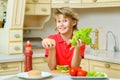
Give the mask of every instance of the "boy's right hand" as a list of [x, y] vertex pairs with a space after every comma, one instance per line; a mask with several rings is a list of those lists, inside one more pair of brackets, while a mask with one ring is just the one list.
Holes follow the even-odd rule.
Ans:
[[42, 44], [44, 48], [55, 48], [56, 44], [54, 39], [46, 38], [42, 40]]

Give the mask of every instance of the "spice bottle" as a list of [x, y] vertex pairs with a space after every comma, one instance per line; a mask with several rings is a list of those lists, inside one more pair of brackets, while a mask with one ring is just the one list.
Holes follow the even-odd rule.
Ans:
[[27, 41], [27, 43], [25, 45], [24, 56], [25, 54], [25, 72], [27, 72], [31, 70], [32, 70], [32, 53], [33, 55], [32, 46], [30, 42], [31, 41]]

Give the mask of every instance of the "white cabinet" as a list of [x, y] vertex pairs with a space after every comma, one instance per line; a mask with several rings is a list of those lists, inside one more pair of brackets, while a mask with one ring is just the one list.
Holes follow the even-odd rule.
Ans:
[[50, 15], [51, 11], [50, 9], [50, 5], [48, 4], [26, 4], [25, 15]]
[[22, 54], [23, 52], [23, 31], [24, 30], [20, 29], [15, 28], [17, 29], [13, 28], [12, 28], [10, 29], [9, 30], [9, 39], [8, 50], [8, 54]]
[[22, 41], [23, 37], [23, 33], [22, 35], [23, 31], [22, 29], [12, 29], [12, 31], [11, 29], [9, 33], [10, 41]]
[[45, 57], [40, 57], [38, 58], [33, 58], [33, 69], [43, 71], [50, 71], [49, 66], [48, 68], [47, 58]]
[[7, 19], [6, 24], [7, 22], [6, 26], [10, 28], [22, 28], [23, 26], [24, 15], [25, 5], [25, 1], [27, 0], [8, 0], [8, 4], [7, 13], [7, 17], [6, 21]]
[[22, 44], [24, 43], [20, 42], [12, 42], [14, 43], [10, 42], [9, 45], [9, 54], [22, 54], [23, 52], [23, 45]]
[[56, 8], [65, 7], [78, 8], [79, 8], [81, 4], [81, 0], [52, 0], [51, 4], [52, 2], [52, 8]]
[[107, 2], [119, 2], [120, 0], [82, 0], [83, 3], [96, 3], [94, 2], [99, 3], [104, 2], [102, 3]]
[[26, 3], [50, 3], [51, 0], [26, 0]]
[[81, 3], [81, 0], [52, 0], [52, 3]]
[[91, 71], [97, 71], [106, 73], [108, 77], [113, 78], [120, 78], [119, 74], [120, 76], [120, 64], [116, 64], [112, 63], [99, 61], [89, 60], [90, 66], [89, 64], [90, 70]]
[[26, 3], [25, 11], [24, 26], [24, 30], [29, 30], [27, 29], [31, 30], [30, 29], [32, 30], [33, 29], [43, 29], [45, 23], [49, 20], [51, 13], [51, 7], [50, 0], [27, 0]]
[[83, 70], [89, 71], [89, 64], [87, 59], [82, 59], [81, 64], [80, 62], [80, 66], [81, 66]]
[[22, 67], [21, 69], [22, 64], [23, 63], [19, 61], [17, 62], [12, 62], [0, 63], [0, 75], [7, 75], [14, 74], [22, 72]]
[[82, 0], [82, 6], [80, 7], [86, 8], [90, 8], [95, 7], [93, 8], [98, 7], [120, 7], [120, 0]]
[[25, 4], [26, 0], [8, 0], [8, 10], [6, 11], [10, 14], [7, 14], [7, 18], [6, 25], [9, 30], [8, 37], [9, 37], [8, 44], [8, 54], [19, 54], [23, 53], [23, 28], [24, 14], [25, 10], [24, 12], [25, 8]]
[[90, 8], [103, 7], [120, 7], [120, 0], [52, 0], [52, 8], [56, 8], [65, 7], [78, 8]]

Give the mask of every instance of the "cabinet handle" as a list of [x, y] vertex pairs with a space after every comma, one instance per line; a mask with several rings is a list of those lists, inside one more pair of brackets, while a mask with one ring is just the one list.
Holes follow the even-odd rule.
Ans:
[[47, 59], [44, 59], [44, 62], [47, 62]]
[[17, 46], [13, 49], [17, 51], [20, 50], [20, 47]]
[[34, 2], [38, 2], [38, 0], [31, 0]]
[[19, 34], [15, 34], [15, 38], [20, 38], [20, 35]]
[[64, 2], [65, 3], [69, 3], [69, 0], [63, 0]]
[[48, 10], [46, 8], [42, 8], [41, 11], [46, 12]]
[[105, 68], [110, 68], [110, 64], [105, 64]]
[[31, 9], [29, 7], [26, 7], [25, 11], [27, 12]]
[[0, 65], [2, 69], [8, 68], [7, 64], [2, 64]]
[[92, 0], [93, 2], [97, 2], [97, 0]]

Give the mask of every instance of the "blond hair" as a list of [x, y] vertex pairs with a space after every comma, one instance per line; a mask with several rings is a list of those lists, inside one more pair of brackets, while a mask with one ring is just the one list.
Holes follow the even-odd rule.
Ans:
[[[76, 20], [78, 23], [79, 19], [77, 13], [74, 12], [73, 9], [66, 7], [62, 7], [64, 8], [58, 8], [54, 10], [54, 17], [56, 17], [56, 16], [61, 14], [72, 19], [72, 20]], [[77, 25], [77, 23], [73, 28], [73, 30], [78, 30]]]

